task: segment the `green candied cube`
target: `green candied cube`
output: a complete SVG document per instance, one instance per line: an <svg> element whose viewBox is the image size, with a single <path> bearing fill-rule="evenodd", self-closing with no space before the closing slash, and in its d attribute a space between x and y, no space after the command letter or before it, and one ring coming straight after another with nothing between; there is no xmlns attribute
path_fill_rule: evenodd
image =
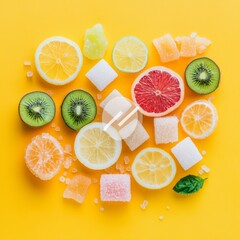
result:
<svg viewBox="0 0 240 240"><path fill-rule="evenodd" d="M107 48L108 42L104 34L104 30L101 24L97 24L93 26L93 27L86 30L84 38L84 43L83 52L84 56L91 60L93 60L103 58Z"/></svg>

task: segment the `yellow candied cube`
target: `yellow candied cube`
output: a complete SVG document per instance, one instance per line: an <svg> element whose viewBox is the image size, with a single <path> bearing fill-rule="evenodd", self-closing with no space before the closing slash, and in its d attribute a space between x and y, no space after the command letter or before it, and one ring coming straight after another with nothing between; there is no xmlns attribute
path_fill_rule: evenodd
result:
<svg viewBox="0 0 240 240"><path fill-rule="evenodd" d="M164 62L168 62L173 61L179 59L180 55L179 51L175 42L173 38L170 34L166 34L163 36L153 40L153 43L157 50L160 56L161 61Z"/></svg>

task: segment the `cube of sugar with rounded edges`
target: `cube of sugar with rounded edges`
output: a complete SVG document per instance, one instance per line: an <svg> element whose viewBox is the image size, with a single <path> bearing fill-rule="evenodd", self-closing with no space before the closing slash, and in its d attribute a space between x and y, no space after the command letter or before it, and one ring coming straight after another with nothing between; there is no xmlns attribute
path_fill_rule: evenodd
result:
<svg viewBox="0 0 240 240"><path fill-rule="evenodd" d="M104 107L104 111L105 111L110 115L113 117L114 117L120 113L121 111L121 116L124 116L127 111L132 107L132 103L127 99L124 97L118 97L113 99Z"/></svg>
<svg viewBox="0 0 240 240"><path fill-rule="evenodd" d="M164 62L168 62L176 60L180 58L180 54L176 44L173 38L170 34L166 34L163 36L153 40L153 43L157 50L160 56L161 61Z"/></svg>
<svg viewBox="0 0 240 240"><path fill-rule="evenodd" d="M155 136L155 140L156 144L169 143L175 142L178 141L178 123L179 121L177 117L175 116L170 116L166 117L154 118L154 124Z"/></svg>
<svg viewBox="0 0 240 240"><path fill-rule="evenodd" d="M130 175L128 174L102 174L100 180L100 195L101 201L125 202L129 202L131 199L131 190Z"/></svg>
<svg viewBox="0 0 240 240"><path fill-rule="evenodd" d="M127 144L131 151L133 151L143 144L144 142L148 140L150 136L149 135L143 126L138 120L137 123L136 128L131 135L126 138L123 139L126 144ZM128 123L131 124L132 124L132 122ZM124 127L126 128L128 125ZM124 132L123 129L122 132Z"/></svg>
<svg viewBox="0 0 240 240"><path fill-rule="evenodd" d="M118 75L112 67L103 59L102 59L86 73L86 77L92 82L99 91L101 91L107 87Z"/></svg>
<svg viewBox="0 0 240 240"><path fill-rule="evenodd" d="M202 158L202 156L196 146L193 142L189 136L181 141L171 149L172 152L184 170L187 170L199 162Z"/></svg>
<svg viewBox="0 0 240 240"><path fill-rule="evenodd" d="M108 102L115 98L119 97L123 97L123 95L117 90L115 89L109 94L108 95L100 104L100 107L103 108L107 105Z"/></svg>

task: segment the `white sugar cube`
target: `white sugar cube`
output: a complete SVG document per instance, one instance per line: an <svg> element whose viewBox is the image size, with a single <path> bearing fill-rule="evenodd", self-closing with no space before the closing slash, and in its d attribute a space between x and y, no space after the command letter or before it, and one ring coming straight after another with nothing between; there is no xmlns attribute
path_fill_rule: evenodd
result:
<svg viewBox="0 0 240 240"><path fill-rule="evenodd" d="M113 117L114 117L121 112L121 116L124 116L127 111L132 107L132 105L130 101L124 97L118 97L113 99L104 107L104 111L105 111L110 115Z"/></svg>
<svg viewBox="0 0 240 240"><path fill-rule="evenodd" d="M101 91L107 87L118 75L110 65L103 59L102 59L93 67L86 73L86 77L92 82L99 91Z"/></svg>
<svg viewBox="0 0 240 240"><path fill-rule="evenodd" d="M196 146L193 142L190 137L187 137L172 148L171 150L174 155L184 170L187 170L199 162L202 158L202 156Z"/></svg>
<svg viewBox="0 0 240 240"><path fill-rule="evenodd" d="M149 135L141 123L138 121L136 128L132 134L128 137L124 139L125 143L127 144L131 151L133 151L140 146L146 141L149 139Z"/></svg>
<svg viewBox="0 0 240 240"><path fill-rule="evenodd" d="M109 94L108 95L100 104L100 107L103 108L107 105L108 102L115 98L119 97L123 97L123 95L117 90L115 89Z"/></svg>
<svg viewBox="0 0 240 240"><path fill-rule="evenodd" d="M177 117L175 116L170 116L166 117L154 118L155 139L156 144L169 143L175 142L178 141L178 123L179 121Z"/></svg>

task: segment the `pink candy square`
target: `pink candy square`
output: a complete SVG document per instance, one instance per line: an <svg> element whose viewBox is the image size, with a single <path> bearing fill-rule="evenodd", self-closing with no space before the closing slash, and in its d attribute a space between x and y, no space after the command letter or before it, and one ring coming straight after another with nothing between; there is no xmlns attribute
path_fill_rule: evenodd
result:
<svg viewBox="0 0 240 240"><path fill-rule="evenodd" d="M130 175L128 174L103 174L101 175L100 184L100 197L102 201L126 202L129 202L131 199L131 193L130 186L131 188L130 179Z"/></svg>

